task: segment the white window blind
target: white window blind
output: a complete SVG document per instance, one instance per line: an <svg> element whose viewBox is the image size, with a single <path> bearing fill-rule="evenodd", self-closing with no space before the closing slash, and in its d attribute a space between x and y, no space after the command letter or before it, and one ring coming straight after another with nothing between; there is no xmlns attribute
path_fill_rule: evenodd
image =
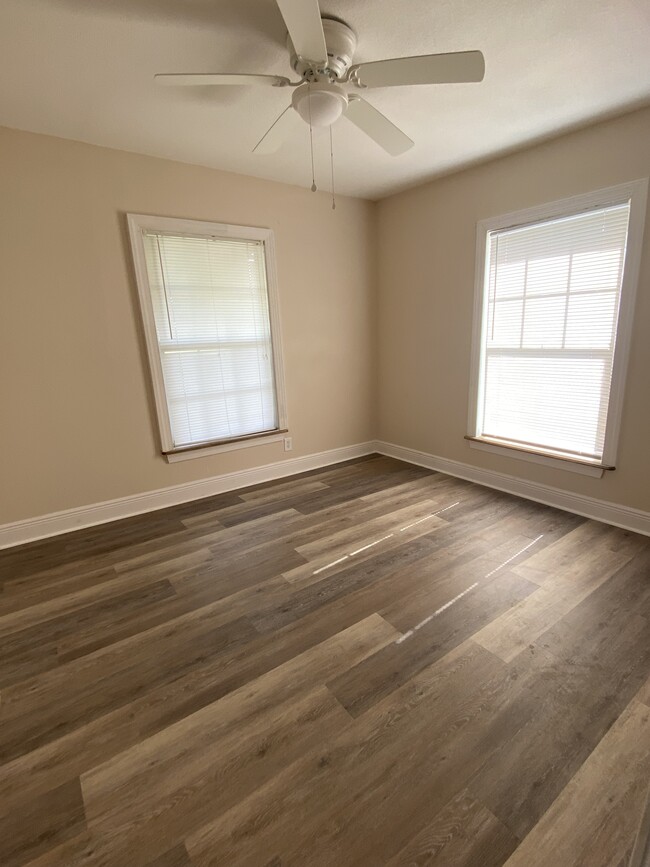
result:
<svg viewBox="0 0 650 867"><path fill-rule="evenodd" d="M629 202L514 228L488 232L484 296L484 319L479 376L477 435L510 444L597 462L602 460L605 437L630 208Z"/></svg>
<svg viewBox="0 0 650 867"><path fill-rule="evenodd" d="M143 234L145 259L173 443L174 448L223 440L279 429L264 249L263 241L185 235L146 230Z"/></svg>

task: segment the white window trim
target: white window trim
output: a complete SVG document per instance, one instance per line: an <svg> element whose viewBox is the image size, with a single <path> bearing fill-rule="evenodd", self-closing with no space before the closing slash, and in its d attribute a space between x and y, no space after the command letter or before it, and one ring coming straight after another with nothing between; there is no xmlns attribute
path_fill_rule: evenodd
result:
<svg viewBox="0 0 650 867"><path fill-rule="evenodd" d="M470 447L577 473L600 477L606 468L615 468L617 455L626 379L643 242L648 190L648 179L644 178L614 186L479 221L477 227L474 304L467 437ZM540 452L521 451L479 436L478 417L479 389L483 362L481 350L488 306L484 303L484 288L487 277L487 238L489 232L571 215L584 211L624 203L630 201L630 212L625 262L612 374L610 398L602 461L594 464L578 460L556 458Z"/></svg>
<svg viewBox="0 0 650 867"><path fill-rule="evenodd" d="M258 445L281 441L288 432L282 341L277 280L274 235L272 229L139 214L127 214L137 284L154 395L162 452L170 463ZM179 448L174 447L169 416L146 261L143 234L148 231L164 231L195 236L200 235L262 242L264 251L278 418L278 430L201 445L195 445Z"/></svg>

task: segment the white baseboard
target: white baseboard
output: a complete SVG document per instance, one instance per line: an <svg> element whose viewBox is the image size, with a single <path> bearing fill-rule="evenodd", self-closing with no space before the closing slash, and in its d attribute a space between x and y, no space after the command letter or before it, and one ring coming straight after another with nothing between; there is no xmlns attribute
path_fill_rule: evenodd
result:
<svg viewBox="0 0 650 867"><path fill-rule="evenodd" d="M370 441L262 466L91 505L74 508L0 526L0 549L5 548L136 515L293 475L377 452L395 458L600 521L650 536L650 513L572 493L505 474L479 468L412 449L380 441Z"/></svg>
<svg viewBox="0 0 650 867"><path fill-rule="evenodd" d="M14 546L91 526L109 522L269 481L371 454L375 451L375 442L367 442L277 462L252 469L229 473L214 477L90 505L65 510L0 526L0 549Z"/></svg>
<svg viewBox="0 0 650 867"><path fill-rule="evenodd" d="M515 495L645 535L650 535L650 513L620 505L573 493L542 484L526 481L516 477L432 455L427 453L381 441L376 441L374 451L379 453Z"/></svg>

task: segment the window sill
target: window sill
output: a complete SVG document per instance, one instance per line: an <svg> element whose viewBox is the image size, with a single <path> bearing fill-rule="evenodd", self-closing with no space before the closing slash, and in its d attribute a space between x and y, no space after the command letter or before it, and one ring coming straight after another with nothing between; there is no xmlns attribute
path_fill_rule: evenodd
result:
<svg viewBox="0 0 650 867"><path fill-rule="evenodd" d="M471 448L538 464L596 478L601 478L606 470L614 470L614 467L600 465L567 457L554 457L550 455L525 449L467 435L464 439L468 439Z"/></svg>
<svg viewBox="0 0 650 867"><path fill-rule="evenodd" d="M177 450L163 453L168 463L172 463L209 456L220 453L273 443L282 442L289 430L279 430L270 434L262 433L239 439L200 446L191 446Z"/></svg>

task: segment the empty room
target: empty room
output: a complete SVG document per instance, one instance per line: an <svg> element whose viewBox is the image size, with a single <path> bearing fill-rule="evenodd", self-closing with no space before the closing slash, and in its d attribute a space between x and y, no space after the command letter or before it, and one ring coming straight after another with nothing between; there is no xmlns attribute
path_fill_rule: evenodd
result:
<svg viewBox="0 0 650 867"><path fill-rule="evenodd" d="M2 0L0 15L0 867L650 867L650 31L648 0L383 0Z"/></svg>

